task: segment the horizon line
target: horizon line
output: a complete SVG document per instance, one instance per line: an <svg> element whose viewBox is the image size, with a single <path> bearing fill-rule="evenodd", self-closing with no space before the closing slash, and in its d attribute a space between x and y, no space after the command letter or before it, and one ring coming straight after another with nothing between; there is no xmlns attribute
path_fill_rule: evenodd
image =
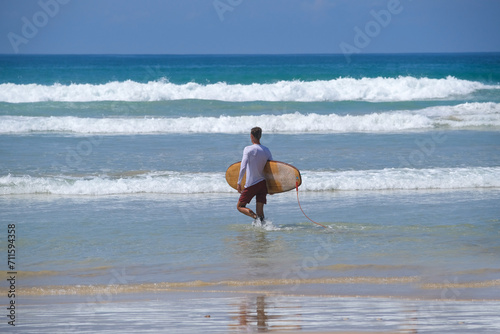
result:
<svg viewBox="0 0 500 334"><path fill-rule="evenodd" d="M323 53L319 52L317 53L0 53L0 56L48 56L52 55L57 56L135 56L300 56L314 55L323 56L344 56L344 53ZM446 51L442 52L385 52L363 53L349 55L352 57L368 55L438 55L461 54L465 55L468 54L500 54L500 51L462 51L458 52L450 51Z"/></svg>

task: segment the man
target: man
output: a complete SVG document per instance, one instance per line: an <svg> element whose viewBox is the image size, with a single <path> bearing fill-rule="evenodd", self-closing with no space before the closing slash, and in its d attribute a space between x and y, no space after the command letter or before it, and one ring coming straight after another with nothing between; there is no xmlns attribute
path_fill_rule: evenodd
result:
<svg viewBox="0 0 500 334"><path fill-rule="evenodd" d="M260 140L263 130L259 127L254 127L251 130L250 139L253 144L244 148L242 161L237 184L237 191L241 194L237 206L238 211L255 219L259 218L262 224L264 220L264 204L266 204L267 186L263 171L268 160L272 160L272 156L270 150L266 147L260 144ZM245 206L256 196L256 213ZM246 171L246 180L244 189L242 189L241 183Z"/></svg>

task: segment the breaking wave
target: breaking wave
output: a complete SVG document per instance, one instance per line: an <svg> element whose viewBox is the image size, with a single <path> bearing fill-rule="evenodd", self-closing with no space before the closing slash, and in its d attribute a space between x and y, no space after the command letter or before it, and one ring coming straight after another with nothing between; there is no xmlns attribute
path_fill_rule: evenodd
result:
<svg viewBox="0 0 500 334"><path fill-rule="evenodd" d="M249 124L265 124L266 133L303 133L312 132L333 133L356 132L394 132L412 130L427 130L435 128L452 128L460 129L472 127L500 127L500 103L489 103L467 103L454 106L432 107L415 111L398 111L357 115L343 115L331 114L325 115L314 113L305 114L297 112L279 115L232 116L204 117L150 118L114 117L102 118L86 118L70 116L35 117L25 116L0 116L0 134L19 134L37 132L47 132L89 134L146 134L169 133L247 133Z"/></svg>
<svg viewBox="0 0 500 334"><path fill-rule="evenodd" d="M50 176L20 176L8 175L0 177L0 195L36 194L100 196L143 193L164 194L229 193L235 192L226 182L223 172L211 173L165 172L145 172L137 173L129 172L121 176L96 175L80 176L76 177L64 175ZM407 168L374 170L346 171L302 171L303 182L300 187L300 191L358 191L403 190L450 189L485 188L500 188L500 167L471 167L464 168L411 169Z"/></svg>
<svg viewBox="0 0 500 334"><path fill-rule="evenodd" d="M479 90L492 89L500 89L500 86L488 85L478 82L459 79L451 76L442 79L418 78L407 76L402 76L395 78L340 78L329 80L303 81L281 81L273 83L231 84L221 82L210 84L201 84L193 82L182 84L169 83L166 79L144 83L129 80L120 82L116 81L103 84L76 84L64 85L57 83L51 85L0 83L0 102L25 103L53 101L76 102L107 101L160 101L194 99L240 102L251 101L298 101L302 102L325 101L369 101L373 102L390 101L388 102L439 99L446 99L452 97L467 95Z"/></svg>

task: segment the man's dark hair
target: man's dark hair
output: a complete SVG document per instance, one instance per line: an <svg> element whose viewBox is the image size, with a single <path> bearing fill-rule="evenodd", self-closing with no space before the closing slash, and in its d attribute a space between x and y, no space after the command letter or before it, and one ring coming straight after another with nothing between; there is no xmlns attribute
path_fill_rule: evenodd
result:
<svg viewBox="0 0 500 334"><path fill-rule="evenodd" d="M255 127L251 129L251 134L258 140L260 140L262 133L262 129L259 127Z"/></svg>

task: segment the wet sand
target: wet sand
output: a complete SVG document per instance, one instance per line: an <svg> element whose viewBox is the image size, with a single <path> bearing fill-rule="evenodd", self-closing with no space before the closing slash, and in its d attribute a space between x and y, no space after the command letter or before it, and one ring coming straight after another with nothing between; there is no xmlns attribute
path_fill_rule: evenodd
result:
<svg viewBox="0 0 500 334"><path fill-rule="evenodd" d="M26 333L43 333L101 331L112 333L137 332L202 333L246 333L251 332L312 333L456 333L472 331L476 333L496 333L500 331L499 317L500 300L461 300L450 298L430 298L426 299L385 297L373 297L291 294L270 294L263 291L248 291L232 292L211 290L183 291L114 294L108 293L82 295L46 296L27 296L19 298L17 328Z"/></svg>

